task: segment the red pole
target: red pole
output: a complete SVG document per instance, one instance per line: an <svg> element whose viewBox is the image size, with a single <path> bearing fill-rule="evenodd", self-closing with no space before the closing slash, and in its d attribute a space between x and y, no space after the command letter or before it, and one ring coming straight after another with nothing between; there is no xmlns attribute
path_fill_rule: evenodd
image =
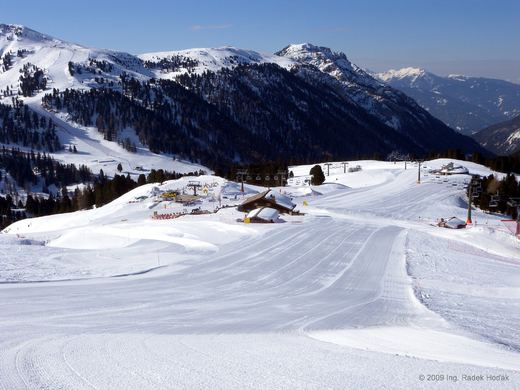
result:
<svg viewBox="0 0 520 390"><path fill-rule="evenodd" d="M470 186L468 196L468 202L467 219L466 224L469 225L473 224L472 223L471 212L472 194L472 188L470 183Z"/></svg>

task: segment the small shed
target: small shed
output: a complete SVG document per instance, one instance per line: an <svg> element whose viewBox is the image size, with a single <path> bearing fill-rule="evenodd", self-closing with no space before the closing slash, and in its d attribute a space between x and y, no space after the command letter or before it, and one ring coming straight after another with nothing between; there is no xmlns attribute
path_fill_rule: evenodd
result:
<svg viewBox="0 0 520 390"><path fill-rule="evenodd" d="M441 218L442 219L438 222L438 226L453 229L459 229L464 228L466 227L466 223L460 219L456 217L452 217L447 219Z"/></svg>
<svg viewBox="0 0 520 390"><path fill-rule="evenodd" d="M238 207L238 211L245 212L249 212L256 209L264 207L272 208L276 210L280 213L291 213L297 205L292 202L290 197L286 196L275 190L270 189L254 195L244 200Z"/></svg>
<svg viewBox="0 0 520 390"><path fill-rule="evenodd" d="M267 207L258 208L253 210L248 213L246 217L246 221L253 223L273 223L277 221L279 217L279 214L277 210L272 208Z"/></svg>
<svg viewBox="0 0 520 390"><path fill-rule="evenodd" d="M469 172L467 168L463 166L459 165L456 165L452 162L449 163L444 165L439 169L441 170L432 171L435 173L439 173L443 175L464 174L468 174Z"/></svg>

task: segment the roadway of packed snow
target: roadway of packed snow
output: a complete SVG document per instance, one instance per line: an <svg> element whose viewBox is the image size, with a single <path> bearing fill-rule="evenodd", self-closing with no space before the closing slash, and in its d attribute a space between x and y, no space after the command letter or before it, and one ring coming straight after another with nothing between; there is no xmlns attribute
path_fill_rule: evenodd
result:
<svg viewBox="0 0 520 390"><path fill-rule="evenodd" d="M186 191L190 178L140 187L100 209L19 221L0 234L0 389L47 388L95 389L242 388L514 388L520 386L520 243L503 228L499 217L474 210L476 225L459 231L433 227L437 218L456 216L465 220L467 201L463 187L469 179L468 174L437 178L427 172L447 161L426 161L421 184L416 184L418 166L369 161L350 162L363 168L359 172L344 173L342 164L334 164L326 183L317 187L286 187L279 190L291 194L305 216L282 216L280 223L262 225L237 222L245 215L228 206L215 213L160 220L151 218L154 213L184 213L183 206L159 198L160 191ZM238 185L213 176L197 177L205 189L202 203L189 207L210 210L242 201ZM473 173L490 174L485 167L462 162ZM297 177L308 174L310 166L291 168ZM246 186L249 195L262 188Z"/></svg>

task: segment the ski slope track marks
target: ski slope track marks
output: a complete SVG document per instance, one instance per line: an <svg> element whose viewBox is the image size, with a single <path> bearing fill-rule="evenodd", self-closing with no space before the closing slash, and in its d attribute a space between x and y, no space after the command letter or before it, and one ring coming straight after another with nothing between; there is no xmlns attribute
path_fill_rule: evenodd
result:
<svg viewBox="0 0 520 390"><path fill-rule="evenodd" d="M465 214L465 196L461 186L469 176L457 175L442 183L425 170L422 184L416 184L417 170L390 163L363 161L363 174L333 172L325 184L308 191L292 187L283 190L309 194L294 198L305 217L284 216L285 223L246 226L235 221L241 214L226 208L216 214L153 222L148 219L152 203L126 205L128 200L151 191L152 185L143 186L120 200L99 209L14 224L1 238L0 277L9 273L7 257L41 268L44 262L58 266L69 257L73 265L89 261L89 254L100 257L93 264L121 264L98 277L63 281L24 283L31 275L20 270L18 284L0 284L0 389L116 389L227 388L245 389L268 388L364 388L372 389L433 388L517 388L520 384L520 352L518 325L520 318L520 257L517 243L501 229L499 217L474 211L477 225L459 232L430 226L434 218ZM126 228L131 242L102 241L105 249L97 251L91 230L118 237ZM41 259L30 262L25 257L36 245L16 245L15 233L40 244ZM507 381L468 382L461 375L507 376ZM421 379L421 375L450 375L441 383ZM132 276L121 259L137 263ZM150 270L160 255L163 263L156 269L141 274L139 270ZM434 167L443 161L431 161L427 166Z"/></svg>

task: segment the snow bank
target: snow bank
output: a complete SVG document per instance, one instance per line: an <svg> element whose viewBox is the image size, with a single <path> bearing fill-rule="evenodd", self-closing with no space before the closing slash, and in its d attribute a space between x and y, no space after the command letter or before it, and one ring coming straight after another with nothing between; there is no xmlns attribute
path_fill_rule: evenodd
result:
<svg viewBox="0 0 520 390"><path fill-rule="evenodd" d="M445 362L450 362L489 367L497 367L505 369L520 370L520 363L517 353L501 349L493 344L476 341L460 335L428 329L408 327L384 327L375 328L310 332L310 336L319 340L340 345L371 351L380 352L397 355L408 356Z"/></svg>

